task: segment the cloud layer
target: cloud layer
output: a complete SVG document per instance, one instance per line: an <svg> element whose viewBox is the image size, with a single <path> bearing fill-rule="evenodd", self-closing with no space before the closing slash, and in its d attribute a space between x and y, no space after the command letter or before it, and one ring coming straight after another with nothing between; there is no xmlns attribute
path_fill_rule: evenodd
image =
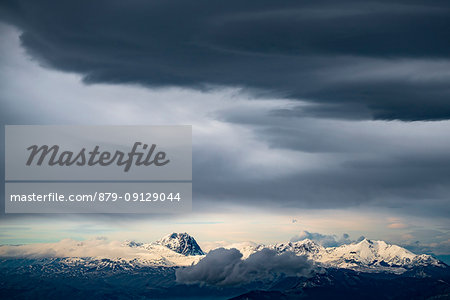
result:
<svg viewBox="0 0 450 300"><path fill-rule="evenodd" d="M450 121L418 122L347 120L301 115L301 111L312 109L310 104L301 101L276 98L260 99L236 89L215 89L208 92L175 88L159 90L131 86L98 84L86 85L80 83L78 76L40 68L35 61L27 60L18 44L18 32L8 27L2 27L2 36L6 42L1 45L0 69L1 107L0 113L4 124L141 124L152 125L193 124L193 148L194 210L217 212L219 204L225 207L243 206L280 211L290 211L308 208L323 209L388 209L393 213L438 218L444 218L449 214L448 198L450 183L449 139Z"/></svg>
<svg viewBox="0 0 450 300"><path fill-rule="evenodd" d="M72 3L57 1L9 1L1 1L0 17L23 30L21 40L28 52L43 64L61 70L82 74L86 83L135 83L153 87L162 86L177 86L206 89L216 85L246 88L255 92L257 96L272 95L306 101L312 105L306 110L290 110L287 114L352 119L440 120L450 118L449 90L450 6L449 1L350 1L270 1L197 1L193 3L177 0L143 2L137 0L127 1L126 5L119 1L77 1Z"/></svg>
<svg viewBox="0 0 450 300"><path fill-rule="evenodd" d="M405 224L415 224L409 218L416 216L441 224L438 230L448 236L450 179L449 138L450 97L449 1L337 1L225 1L198 1L194 4L179 0L147 1L77 1L70 3L58 1L5 1L0 3L0 19L17 29L1 25L0 62L0 116L3 124L192 124L194 129L193 147L194 210L214 212L244 206L252 210L263 209L271 213L286 212L308 214L304 209L358 210L353 218L378 210L406 216ZM401 231L404 225L391 223L385 231ZM16 44L18 31L22 48ZM22 54L24 48L32 62ZM79 83L80 75L86 84Z"/></svg>

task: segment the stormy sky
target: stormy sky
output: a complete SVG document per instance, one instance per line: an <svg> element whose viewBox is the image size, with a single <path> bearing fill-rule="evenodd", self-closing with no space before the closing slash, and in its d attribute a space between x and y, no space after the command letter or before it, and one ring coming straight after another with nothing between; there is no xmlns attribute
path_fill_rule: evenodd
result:
<svg viewBox="0 0 450 300"><path fill-rule="evenodd" d="M400 230L405 243L413 243L433 233L440 239L427 241L449 250L450 176L450 3L446 1L201 1L6 1L0 3L0 96L2 124L193 124L193 176L194 210L205 215L218 212L236 211L236 207L257 208L261 213L305 215L310 211L330 217L330 211L354 211L354 217L377 211L385 218L385 230ZM356 231L357 223L341 227L343 232Z"/></svg>

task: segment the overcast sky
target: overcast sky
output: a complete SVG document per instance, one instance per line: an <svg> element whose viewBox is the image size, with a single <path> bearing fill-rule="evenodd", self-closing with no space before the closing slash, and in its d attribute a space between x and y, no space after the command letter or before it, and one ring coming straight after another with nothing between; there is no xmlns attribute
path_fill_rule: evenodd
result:
<svg viewBox="0 0 450 300"><path fill-rule="evenodd" d="M140 232L135 225L112 227L110 216L101 221L79 217L95 224L93 232L76 231L76 219L63 221L54 216L20 218L2 215L2 237L7 242L49 240L70 236L80 238L95 234L153 239L172 230L192 231L205 240L213 241L215 231L222 230L226 240L239 241L251 239L261 241L288 240L307 230L327 235L349 233L355 240L361 235L395 242L431 252L450 255L450 120L450 4L445 1L226 1L71 1L3 1L0 5L0 116L3 124L193 124L193 172L194 214L170 218L141 217L133 222L156 228L152 233ZM36 238L37 227L47 233ZM60 231L49 229L57 221ZM120 218L128 223L130 215Z"/></svg>

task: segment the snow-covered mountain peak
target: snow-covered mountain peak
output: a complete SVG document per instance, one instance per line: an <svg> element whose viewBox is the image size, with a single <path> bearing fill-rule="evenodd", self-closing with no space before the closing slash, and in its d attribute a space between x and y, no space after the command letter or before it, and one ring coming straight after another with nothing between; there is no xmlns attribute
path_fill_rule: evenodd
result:
<svg viewBox="0 0 450 300"><path fill-rule="evenodd" d="M389 244L384 241L366 239L350 244L346 244L335 247L324 247L313 240L305 239L297 242L281 243L270 245L259 245L252 250L255 252L267 248L272 249L281 254L288 251L296 253L298 255L304 255L325 267L353 269L355 270L373 272L380 272L384 271L398 273L402 273L409 269L428 266L445 267L443 263L429 255L424 254L417 255L406 249L396 245Z"/></svg>
<svg viewBox="0 0 450 300"><path fill-rule="evenodd" d="M144 244L142 243L131 240L126 240L123 244L122 242L122 246L126 247L137 248L135 247L140 247Z"/></svg>
<svg viewBox="0 0 450 300"><path fill-rule="evenodd" d="M416 256L416 255L404 248L394 245L390 245L383 241L376 241L365 239L357 243L348 244L333 248L328 248L327 250L329 258L339 259L349 264L360 262L358 263L370 264L385 263L388 265L402 265L409 264Z"/></svg>
<svg viewBox="0 0 450 300"><path fill-rule="evenodd" d="M384 241L364 239L362 241L350 244L346 244L336 247L323 248L324 251L315 252L308 256L326 266L359 270L364 271L378 271L403 272L414 267L427 266L442 266L441 262L429 255L417 255L402 247L389 244Z"/></svg>
<svg viewBox="0 0 450 300"><path fill-rule="evenodd" d="M305 239L303 240L289 243L291 244L298 247L302 247L313 251L317 251L325 247L322 246L318 243L312 240L308 239Z"/></svg>
<svg viewBox="0 0 450 300"><path fill-rule="evenodd" d="M308 239L303 240L294 242L283 243L279 243L271 245L265 246L266 245L261 245L255 248L255 251L259 251L264 248L268 248L276 251L280 254L286 252L293 252L297 255L306 255L309 259L316 260L321 257L320 254L324 252L325 248L316 242Z"/></svg>
<svg viewBox="0 0 450 300"><path fill-rule="evenodd" d="M186 256L191 255L203 255L205 254L200 247L194 238L187 233L172 233L155 242L156 244L164 246L178 253Z"/></svg>
<svg viewBox="0 0 450 300"><path fill-rule="evenodd" d="M384 259L388 259L396 257L401 258L406 258L413 259L416 255L410 251L406 249L396 245L392 245L380 240L377 241L364 239L364 240L358 243L340 246L339 248L343 250L348 250L355 251L361 255L366 256L364 257L375 256L380 257Z"/></svg>

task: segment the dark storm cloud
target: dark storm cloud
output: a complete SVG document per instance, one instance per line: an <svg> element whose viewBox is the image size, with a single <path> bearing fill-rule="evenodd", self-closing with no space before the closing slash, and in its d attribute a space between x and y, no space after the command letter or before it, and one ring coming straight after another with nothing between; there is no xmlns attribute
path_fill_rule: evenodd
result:
<svg viewBox="0 0 450 300"><path fill-rule="evenodd" d="M195 196L203 203L212 199L262 206L287 209L296 208L317 208L321 209L358 207L388 209L394 213L444 217L449 214L448 198L450 183L450 157L448 153L450 145L447 135L450 124L446 122L405 123L401 122L368 122L281 117L277 114L253 112L239 112L225 111L223 119L242 125L251 126L258 140L269 146L267 153L285 151L285 155L298 154L300 158L290 158L292 165L298 167L283 174L274 175L269 167L263 174L260 170L250 168L244 172L236 171L235 157L218 157L217 152L194 148L194 180L203 184L194 186ZM271 161L270 154L266 160ZM311 161L312 168L307 164ZM262 157L261 163L266 163Z"/></svg>
<svg viewBox="0 0 450 300"><path fill-rule="evenodd" d="M298 256L292 252L286 252L279 255L274 250L266 249L254 253L244 260L242 260L242 254L236 249L228 249L220 248L211 251L198 264L185 268L177 269L176 274L176 278L178 282L188 284L202 284L217 286L229 286L244 285L252 282L261 281L273 280L281 276L297 276L308 277L313 274L314 268L312 262L307 260L306 256Z"/></svg>
<svg viewBox="0 0 450 300"><path fill-rule="evenodd" d="M290 107L279 106L268 111L249 104L231 111L214 111L212 118L221 121L240 139L255 139L257 144L232 145L237 139L218 131L222 139L230 142L230 147L242 147L241 151L229 152L225 143L221 149L213 138L193 145L194 210L217 209L216 203L245 205L272 209L375 207L395 209L396 212L445 217L449 212L450 163L447 122L425 123L428 128L415 127L422 122L404 123L405 128L397 132L397 122L374 122L369 126L360 120L376 118L411 120L447 119L450 115L450 96L449 8L448 1L375 1L371 2L301 1L225 1L165 1L54 1L1 1L1 18L22 30L22 43L33 58L51 67L82 74L86 82L138 83L148 86L176 86L207 88L216 85L242 86L258 97L276 96L303 100ZM7 98L0 114L5 123L48 123L55 115L43 117L27 106L13 111ZM148 112L148 118L162 114L158 109L153 109L150 96L148 105L139 101L139 110ZM252 160L257 146L264 148L257 153L261 167L256 163L240 166ZM298 169L281 172L273 169L285 167L282 163L290 159L290 166ZM88 111L82 121L99 118L94 111ZM57 123L64 122L64 112L60 108ZM311 159L316 159L310 168L302 166ZM184 109L188 110L193 97L186 100ZM131 104L134 99L122 99ZM107 123L117 122L108 118Z"/></svg>
<svg viewBox="0 0 450 300"><path fill-rule="evenodd" d="M441 165L435 169L431 166L409 166L406 161L402 164L398 162L384 168L380 166L369 158L367 163L363 163L358 167L350 165L303 171L300 166L297 173L284 176L255 179L240 175L228 170L226 165L218 164L216 159L200 169L198 165L194 175L194 181L200 183L193 186L196 198L195 209L204 209L213 198L215 202L231 202L275 209L313 208L322 209L342 209L356 207L390 209L392 213L408 214L426 216L444 217L449 215L448 197L450 182L448 158L443 163L437 158L433 165ZM386 163L381 157L378 161Z"/></svg>
<svg viewBox="0 0 450 300"><path fill-rule="evenodd" d="M355 119L373 118L380 119L423 120L449 119L450 115L449 73L444 70L449 63L450 49L450 5L448 1L244 1L180 1L176 0L150 1L3 1L1 5L1 18L23 30L22 41L28 52L43 63L54 68L83 74L85 82L139 83L148 86L180 86L198 88L208 88L212 85L244 87L253 90L261 90L284 97L309 101L313 106L301 113L313 116Z"/></svg>

